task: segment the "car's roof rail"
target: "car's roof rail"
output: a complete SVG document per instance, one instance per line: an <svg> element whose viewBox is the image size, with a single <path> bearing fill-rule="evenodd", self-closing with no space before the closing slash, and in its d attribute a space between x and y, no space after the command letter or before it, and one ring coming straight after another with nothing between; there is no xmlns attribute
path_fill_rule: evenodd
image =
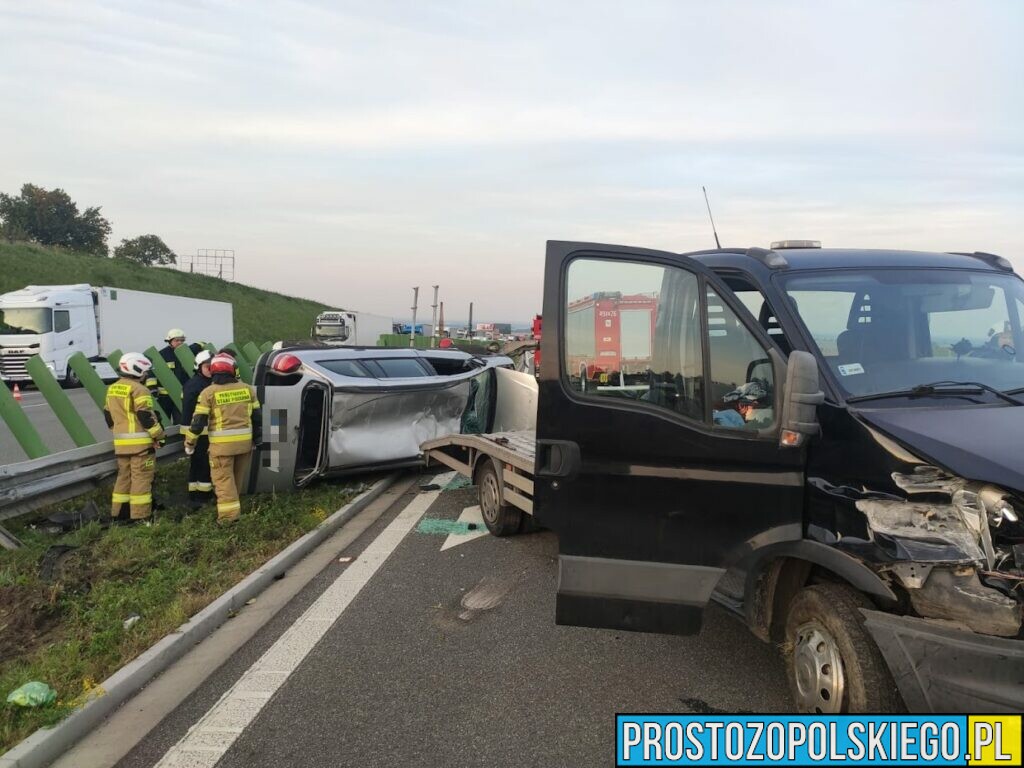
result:
<svg viewBox="0 0 1024 768"><path fill-rule="evenodd" d="M950 252L955 255L961 255L978 259L983 261L993 267L1008 272L1013 272L1013 266L1009 260L1004 257L998 255L985 252L976 252L971 253L965 252Z"/></svg>
<svg viewBox="0 0 1024 768"><path fill-rule="evenodd" d="M771 269L786 269L789 265L787 259L781 254L776 251L757 247L751 247L744 252L748 257L759 261Z"/></svg>

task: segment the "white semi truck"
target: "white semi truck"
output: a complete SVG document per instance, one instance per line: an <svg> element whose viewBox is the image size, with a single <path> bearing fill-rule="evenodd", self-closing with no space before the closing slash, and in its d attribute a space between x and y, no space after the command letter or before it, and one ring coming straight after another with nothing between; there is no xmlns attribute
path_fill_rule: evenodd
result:
<svg viewBox="0 0 1024 768"><path fill-rule="evenodd" d="M48 365L56 378L67 386L78 385L77 376L67 363L75 352L82 352L104 380L117 378L105 358L115 350L141 352L151 346L161 347L167 330L173 326L185 329L190 339L208 342L218 346L231 342L233 335L232 305L228 303L108 287L94 287L87 284L34 286L0 295L0 379L13 382L30 380L25 364L36 354Z"/></svg>
<svg viewBox="0 0 1024 768"><path fill-rule="evenodd" d="M351 310L339 309L320 313L317 317L311 334L312 338L322 343L333 346L377 346L381 335L392 334L394 325L391 318Z"/></svg>

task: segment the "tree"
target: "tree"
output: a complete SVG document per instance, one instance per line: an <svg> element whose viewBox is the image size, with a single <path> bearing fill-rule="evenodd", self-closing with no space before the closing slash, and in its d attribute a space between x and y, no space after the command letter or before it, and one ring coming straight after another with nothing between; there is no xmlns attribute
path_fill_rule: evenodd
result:
<svg viewBox="0 0 1024 768"><path fill-rule="evenodd" d="M114 250L114 258L130 260L145 265L164 265L177 263L177 256L157 235L149 234L130 239L123 239L120 244Z"/></svg>
<svg viewBox="0 0 1024 768"><path fill-rule="evenodd" d="M0 193L0 222L3 226L4 235L10 240L25 239L45 245L61 246L72 250L103 256L108 255L107 240L111 230L110 224L100 213L100 207L89 207L80 215L76 204L65 191L59 188L50 190L31 184L24 184L18 197Z"/></svg>

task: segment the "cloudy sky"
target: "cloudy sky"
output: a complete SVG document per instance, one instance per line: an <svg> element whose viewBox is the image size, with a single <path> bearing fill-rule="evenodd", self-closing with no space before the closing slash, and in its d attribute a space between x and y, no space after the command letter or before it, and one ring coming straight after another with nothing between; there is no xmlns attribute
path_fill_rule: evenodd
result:
<svg viewBox="0 0 1024 768"><path fill-rule="evenodd" d="M25 181L64 188L83 206L99 204L114 226L113 241L153 231L181 254L204 248L235 248L239 281L381 314L408 315L412 286L440 283L449 318L463 318L472 299L479 320L524 320L539 310L544 241L551 238L614 242L680 251L713 244L699 187L707 184L724 245L766 245L771 239L811 237L830 245L990 251L1006 254L1024 270L1024 2L706 2L631 2L441 0L398 2L189 2L0 0L0 191L15 192Z"/></svg>

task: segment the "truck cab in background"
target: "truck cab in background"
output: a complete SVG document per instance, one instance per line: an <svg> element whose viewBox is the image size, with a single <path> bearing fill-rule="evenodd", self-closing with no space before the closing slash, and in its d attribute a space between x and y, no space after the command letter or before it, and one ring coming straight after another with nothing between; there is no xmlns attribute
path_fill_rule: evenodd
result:
<svg viewBox="0 0 1024 768"><path fill-rule="evenodd" d="M550 241L546 260L536 442L532 509L538 522L559 536L558 624L689 635L700 630L706 606L712 599L740 617L757 636L784 648L794 702L804 712L955 711L1021 711L1024 707L1024 463L1020 451L1024 421L1024 284L1004 259L989 255L784 248L719 249L682 255L620 246Z"/></svg>
<svg viewBox="0 0 1024 768"><path fill-rule="evenodd" d="M70 285L66 286L32 286L0 296L0 376L9 381L29 381L26 365L31 357L39 355L58 379L74 384L78 382L68 364L68 357L80 351L89 359L99 356L99 344L96 315L95 296L88 285ZM114 377L111 370L106 378Z"/></svg>
<svg viewBox="0 0 1024 768"><path fill-rule="evenodd" d="M392 333L394 325L391 319L362 312L341 309L322 312L316 318L310 336L318 342L330 346L377 346L381 336Z"/></svg>

